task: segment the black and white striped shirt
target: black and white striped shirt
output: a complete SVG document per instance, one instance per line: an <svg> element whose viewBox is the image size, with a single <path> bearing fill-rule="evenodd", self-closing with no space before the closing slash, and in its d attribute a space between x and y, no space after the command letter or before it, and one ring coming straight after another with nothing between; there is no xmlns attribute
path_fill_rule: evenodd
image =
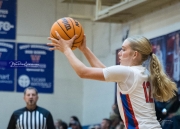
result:
<svg viewBox="0 0 180 129"><path fill-rule="evenodd" d="M12 115L7 129L55 129L53 119L51 113L47 110L41 107L37 106L34 110L29 110L25 107L15 111L14 112Z"/></svg>

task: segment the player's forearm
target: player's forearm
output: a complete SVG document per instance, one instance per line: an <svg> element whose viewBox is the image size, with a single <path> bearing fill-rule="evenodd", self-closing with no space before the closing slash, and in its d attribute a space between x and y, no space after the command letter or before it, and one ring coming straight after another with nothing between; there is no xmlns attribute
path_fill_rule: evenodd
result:
<svg viewBox="0 0 180 129"><path fill-rule="evenodd" d="M74 54L71 49L67 49L64 53L70 63L72 67L75 71L80 77L84 74L83 73L87 72L85 71L84 71L86 67Z"/></svg>
<svg viewBox="0 0 180 129"><path fill-rule="evenodd" d="M85 48L87 49L82 51L88 61L92 67L103 68L107 67L95 56L89 48Z"/></svg>

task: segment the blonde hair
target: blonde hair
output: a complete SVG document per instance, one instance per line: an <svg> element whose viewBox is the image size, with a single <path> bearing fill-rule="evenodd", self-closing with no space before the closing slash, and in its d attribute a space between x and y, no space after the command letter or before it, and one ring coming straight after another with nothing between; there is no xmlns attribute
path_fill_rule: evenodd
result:
<svg viewBox="0 0 180 129"><path fill-rule="evenodd" d="M177 89L176 85L165 73L162 68L162 66L159 60L156 56L156 55L152 53L152 47L150 41L146 38L142 36L133 36L126 39L130 42L130 47L134 50L139 52L141 54L142 58L141 63L145 61L150 57L150 63L149 68L152 85L152 94L154 98L158 101L167 101L173 97L175 96L175 91L177 91Z"/></svg>

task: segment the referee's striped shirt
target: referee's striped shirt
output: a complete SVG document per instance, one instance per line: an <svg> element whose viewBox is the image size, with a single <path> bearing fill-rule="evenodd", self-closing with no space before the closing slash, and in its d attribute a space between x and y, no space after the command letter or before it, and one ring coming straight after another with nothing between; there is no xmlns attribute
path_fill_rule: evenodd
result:
<svg viewBox="0 0 180 129"><path fill-rule="evenodd" d="M36 109L32 110L31 111L26 108L27 107L14 111L14 113L12 115L7 129L55 129L53 119L51 113L47 110L41 107L37 106Z"/></svg>

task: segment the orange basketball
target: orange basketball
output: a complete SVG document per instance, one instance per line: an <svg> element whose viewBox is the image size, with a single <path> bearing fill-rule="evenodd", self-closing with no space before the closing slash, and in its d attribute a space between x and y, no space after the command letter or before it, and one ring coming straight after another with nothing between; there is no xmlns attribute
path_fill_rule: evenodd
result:
<svg viewBox="0 0 180 129"><path fill-rule="evenodd" d="M80 46L83 41L84 31L82 26L78 21L73 19L74 18L67 17L63 17L65 18L62 18L56 21L52 26L50 32L50 36L57 39L57 37L55 31L57 31L63 39L67 40L71 39L74 35L77 35L76 39L74 41L73 45L71 49L73 50Z"/></svg>

